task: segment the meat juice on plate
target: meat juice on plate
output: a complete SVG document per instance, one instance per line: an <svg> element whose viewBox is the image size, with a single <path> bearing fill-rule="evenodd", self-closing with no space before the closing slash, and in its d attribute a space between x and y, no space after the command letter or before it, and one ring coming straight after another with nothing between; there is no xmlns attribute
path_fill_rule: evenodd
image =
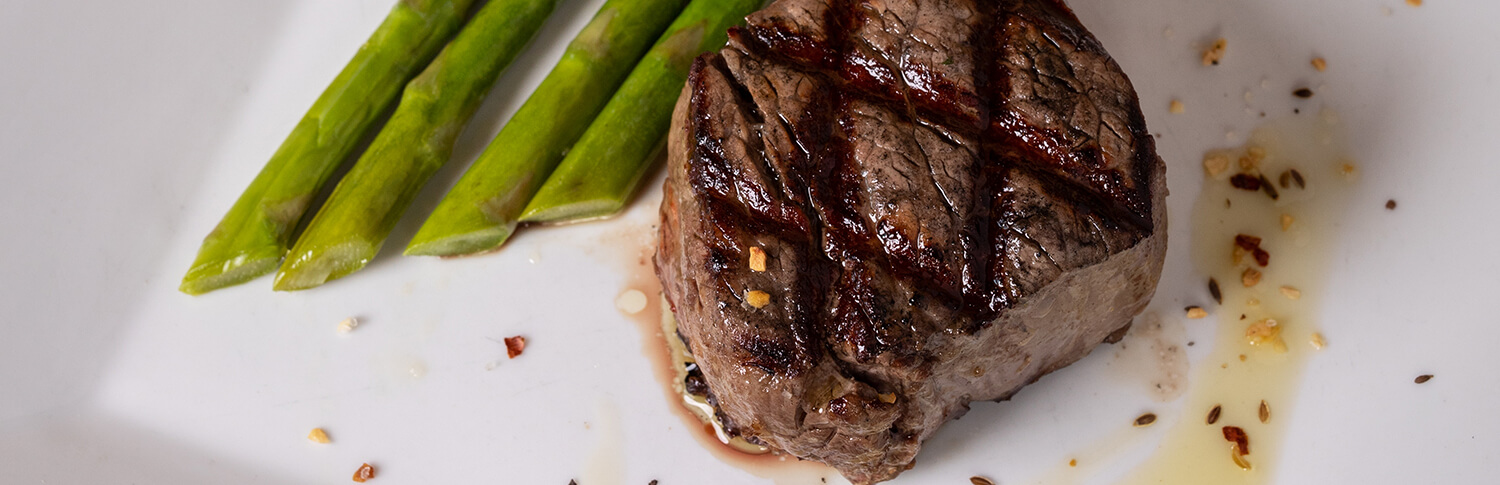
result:
<svg viewBox="0 0 1500 485"><path fill-rule="evenodd" d="M662 295L660 284L651 262L655 247L655 230L642 225L610 239L630 241L635 249L619 259L626 263L627 282L616 301L619 310L636 323L643 335L643 352L652 363L653 371L674 414L678 415L694 438L717 459L758 477L770 480L777 485L824 484L848 483L837 471L819 463L799 460L788 455L775 453L737 437L729 437L712 415L713 411L703 396L688 392L686 381L688 374L686 366L692 359L675 331L675 321ZM646 304L638 306L636 293L644 295ZM641 203L654 207L658 202L648 201Z"/></svg>
<svg viewBox="0 0 1500 485"><path fill-rule="evenodd" d="M1327 110L1321 114L1296 116L1264 124L1242 147L1208 152L1203 163L1204 184L1193 213L1192 251L1194 263L1206 286L1212 277L1223 303L1215 302L1205 287L1201 307L1208 315L1186 325L1217 325L1213 352L1193 369L1184 409L1156 451L1123 483L1138 484L1237 484L1268 483L1275 475L1283 438L1304 367L1326 345L1337 345L1337 335L1323 337L1318 328L1327 262L1334 253L1339 219L1344 215L1359 165L1346 156L1337 115ZM1225 427L1239 428L1248 439L1248 453L1238 453L1236 444L1225 437L1238 433Z"/></svg>

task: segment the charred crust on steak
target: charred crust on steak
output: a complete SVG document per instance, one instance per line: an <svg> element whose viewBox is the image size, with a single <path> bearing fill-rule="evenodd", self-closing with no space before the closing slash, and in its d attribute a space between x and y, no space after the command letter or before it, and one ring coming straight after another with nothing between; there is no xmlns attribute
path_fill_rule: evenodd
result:
<svg viewBox="0 0 1500 485"><path fill-rule="evenodd" d="M698 363L700 380L728 430L781 451L831 464L858 485L886 480L911 467L920 442L975 400L1005 399L1025 385L1080 358L1102 341L1116 341L1154 292L1165 248L1164 171L1128 78L1062 2L1055 0L777 0L730 31L728 47L695 60L673 118L656 269L683 336ZM764 271L747 266L751 247L767 254ZM744 302L749 291L770 301Z"/></svg>

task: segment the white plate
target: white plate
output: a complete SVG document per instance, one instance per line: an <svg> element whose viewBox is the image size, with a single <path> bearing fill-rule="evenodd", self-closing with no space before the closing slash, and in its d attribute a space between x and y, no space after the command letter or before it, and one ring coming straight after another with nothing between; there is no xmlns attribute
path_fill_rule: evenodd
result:
<svg viewBox="0 0 1500 485"><path fill-rule="evenodd" d="M312 292L273 294L266 279L194 299L174 290L198 243L307 107L388 10L391 0L299 1L143 0L132 2L0 2L0 295L0 481L7 483L342 483L362 461L379 465L378 483L441 483L608 484L767 483L706 452L666 400L643 348L653 339L613 307L614 296L648 271L633 259L655 218L656 191L613 222L525 231L499 254L454 261L402 258L394 254L435 201L515 109L602 0L565 1L537 42L508 72L460 143L457 160L429 185L381 258L364 272ZM1284 116L1295 106L1339 110L1363 171L1334 256L1322 326L1332 345L1312 360L1298 393L1278 475L1281 483L1486 483L1500 454L1499 379L1492 355L1500 330L1491 302L1500 287L1493 141L1500 132L1497 87L1500 2L1434 0L1417 9L1396 0L1074 0L1072 6L1131 75L1169 168L1172 249L1154 307L1175 314L1202 293L1188 257L1189 211L1200 184L1200 154L1259 124L1258 111ZM1042 481L1069 457L1109 437L1144 408L1176 421L1182 402L1153 403L1141 379L1116 369L1114 351L1105 348L1001 404L983 404L930 441L914 469L893 483L960 483L978 473L1012 484ZM1169 426L1155 426L1117 443L1111 460L1060 480L1106 483L1146 457ZM1229 39L1228 57L1215 69L1198 65L1200 45L1220 35ZM498 339L520 333L531 340L524 357L507 361ZM302 437L314 426L329 429L334 445L311 445ZM1305 84L1318 90L1312 101L1295 102L1288 92ZM342 337L333 327L351 315L365 324ZM1209 342L1213 326L1188 326L1188 338ZM1314 54L1329 59L1326 74L1307 67ZM1167 115L1170 99L1184 100L1188 114ZM1411 384L1421 372L1438 376L1425 386Z"/></svg>

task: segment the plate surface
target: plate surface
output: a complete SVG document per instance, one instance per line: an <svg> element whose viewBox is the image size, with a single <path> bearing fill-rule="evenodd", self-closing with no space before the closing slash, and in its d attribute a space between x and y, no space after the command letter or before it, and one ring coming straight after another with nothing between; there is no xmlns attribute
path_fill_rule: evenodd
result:
<svg viewBox="0 0 1500 485"><path fill-rule="evenodd" d="M379 483L647 484L757 484L771 481L717 460L667 402L646 349L656 338L614 307L615 296L650 274L638 255L650 239L660 189L653 187L626 215L604 223L526 230L498 254L452 261L398 257L397 251L446 189L530 92L602 0L565 0L536 43L504 76L461 141L454 161L428 186L379 259L362 273L308 293L273 294L266 279L193 299L174 290L198 243L326 84L389 9L391 0L143 0L132 2L0 2L0 227L0 481L7 483L340 483L363 461L380 467ZM1500 176L1491 142L1500 131L1497 91L1500 2L1435 0L1417 8L1397 0L1074 0L1071 5L1131 76L1169 169L1172 248L1153 308L1172 318L1204 297L1188 251L1190 210L1202 180L1199 162L1205 149L1237 144L1263 120L1326 108L1339 112L1363 174L1337 235L1321 324L1331 346L1314 357L1300 384L1277 474L1278 483L1485 483L1500 455L1500 375L1493 371L1500 319L1486 304L1500 289L1494 183ZM1148 456L1169 426L1122 432L1145 409L1169 423L1182 418L1181 401L1153 402L1147 382L1108 346L1000 404L984 403L929 441L915 468L892 484L959 483L978 473L1005 483L1109 483ZM1108 442L1109 458L1058 475L1059 463ZM1218 36L1229 40L1221 66L1201 67L1198 52ZM500 338L527 335L526 355L508 361ZM1212 342L1213 326L1186 323L1185 339ZM313 427L327 428L335 444L315 446L303 438ZM353 315L364 324L347 336L334 332L337 322ZM1309 68L1314 55L1329 59L1326 73ZM1307 101L1289 95L1305 85L1318 93ZM1186 114L1167 113L1172 99L1184 101ZM1417 374L1437 375L1424 386L1411 383ZM1209 349L1189 351L1196 366Z"/></svg>

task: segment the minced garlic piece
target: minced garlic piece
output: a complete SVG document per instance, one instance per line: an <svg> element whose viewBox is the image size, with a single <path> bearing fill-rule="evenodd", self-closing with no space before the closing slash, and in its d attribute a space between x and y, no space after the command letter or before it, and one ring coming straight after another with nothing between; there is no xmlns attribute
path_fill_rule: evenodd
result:
<svg viewBox="0 0 1500 485"><path fill-rule="evenodd" d="M767 292L756 290L751 290L746 292L745 299L747 303L756 308L760 308L764 307L770 303L770 296Z"/></svg>
<svg viewBox="0 0 1500 485"><path fill-rule="evenodd" d="M1247 268L1242 274L1242 284L1246 287L1255 287L1260 281L1263 275L1259 271L1253 268Z"/></svg>
<svg viewBox="0 0 1500 485"><path fill-rule="evenodd" d="M1180 114L1185 113L1185 107L1183 103L1179 100L1172 100L1169 105L1169 112L1173 114Z"/></svg>
<svg viewBox="0 0 1500 485"><path fill-rule="evenodd" d="M762 272L766 271L766 252L759 247L751 247L749 250L749 266L752 271L758 272Z"/></svg>
<svg viewBox="0 0 1500 485"><path fill-rule="evenodd" d="M337 327L337 331L342 334L347 334L353 331L359 324L358 320L354 317L350 317L340 321Z"/></svg>
<svg viewBox="0 0 1500 485"><path fill-rule="evenodd" d="M1205 157L1203 163L1205 171L1210 177L1215 177L1224 172L1229 168L1230 161L1227 155L1221 154L1212 154Z"/></svg>
<svg viewBox="0 0 1500 485"><path fill-rule="evenodd" d="M314 428L309 433L307 437L310 441L321 444L327 444L331 442L331 440L325 431L320 428Z"/></svg>
<svg viewBox="0 0 1500 485"><path fill-rule="evenodd" d="M1290 286L1280 286L1280 292L1287 298L1292 300L1296 300L1300 299L1301 294L1300 290L1294 287Z"/></svg>
<svg viewBox="0 0 1500 485"><path fill-rule="evenodd" d="M1215 41L1213 45L1202 54L1202 62L1204 66L1218 65L1224 54L1227 46L1227 39L1220 38Z"/></svg>
<svg viewBox="0 0 1500 485"><path fill-rule="evenodd" d="M1294 218L1289 214L1282 214L1280 218L1281 227L1284 232L1290 229L1294 222Z"/></svg>
<svg viewBox="0 0 1500 485"><path fill-rule="evenodd" d="M1190 319L1200 319L1205 318L1209 314L1203 308L1196 306L1191 306L1186 309L1186 317Z"/></svg>
<svg viewBox="0 0 1500 485"><path fill-rule="evenodd" d="M1315 332L1311 334L1309 342L1312 347L1317 350L1320 350L1326 347L1326 342L1323 336L1319 332Z"/></svg>
<svg viewBox="0 0 1500 485"><path fill-rule="evenodd" d="M1247 327L1245 335L1249 343L1253 345L1258 345L1270 343L1279 338L1281 330L1279 324L1276 320L1268 318L1256 321Z"/></svg>
<svg viewBox="0 0 1500 485"><path fill-rule="evenodd" d="M1325 71L1327 66L1324 58L1320 57L1316 57L1311 60L1311 64L1317 71L1321 72Z"/></svg>

